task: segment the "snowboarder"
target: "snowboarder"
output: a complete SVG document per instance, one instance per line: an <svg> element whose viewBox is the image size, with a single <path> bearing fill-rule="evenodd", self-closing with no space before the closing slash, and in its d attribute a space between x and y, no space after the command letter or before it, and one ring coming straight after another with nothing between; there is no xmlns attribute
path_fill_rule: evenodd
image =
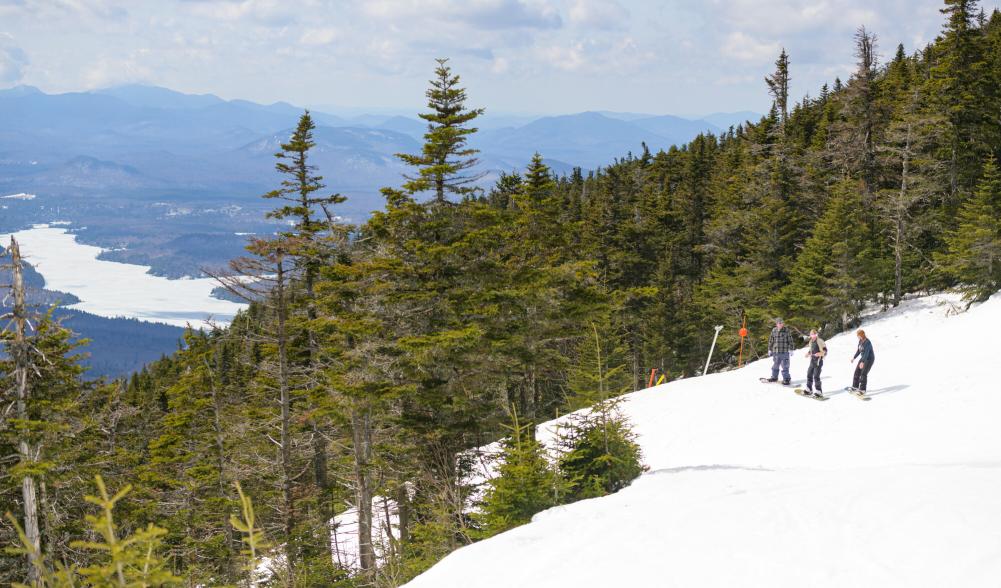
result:
<svg viewBox="0 0 1001 588"><path fill-rule="evenodd" d="M809 336L809 343L806 355L810 360L810 362L807 373L806 390L806 394L813 394L815 389L816 394L822 395L821 376L821 372L823 365L823 360L827 353L827 349L826 342L819 335L816 329L811 329Z"/></svg>
<svg viewBox="0 0 1001 588"><path fill-rule="evenodd" d="M867 377L874 361L874 353L872 343L867 337L864 329L858 329L857 334L859 341L857 352L850 361L854 361L857 357L859 360L855 370L853 378L852 391L857 392L864 395L867 387Z"/></svg>
<svg viewBox="0 0 1001 588"><path fill-rule="evenodd" d="M789 368L790 364L790 354L793 349L793 345L792 338L782 319L778 317L775 321L776 326L771 331L768 342L768 351L773 360L771 377L766 380L769 382L776 382L781 368L783 380L783 385L789 385L791 380Z"/></svg>

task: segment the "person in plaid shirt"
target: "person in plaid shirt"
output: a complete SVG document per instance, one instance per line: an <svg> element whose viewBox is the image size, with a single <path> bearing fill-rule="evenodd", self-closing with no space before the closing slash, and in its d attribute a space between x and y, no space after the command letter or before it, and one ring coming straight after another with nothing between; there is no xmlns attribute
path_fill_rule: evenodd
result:
<svg viewBox="0 0 1001 588"><path fill-rule="evenodd" d="M790 355L793 349L793 343L792 338L782 319L778 318L775 322L776 326L771 331L768 342L768 349L769 355L773 360L771 376L767 381L772 382L776 382L781 368L783 380L783 385L789 385L791 380L790 371Z"/></svg>

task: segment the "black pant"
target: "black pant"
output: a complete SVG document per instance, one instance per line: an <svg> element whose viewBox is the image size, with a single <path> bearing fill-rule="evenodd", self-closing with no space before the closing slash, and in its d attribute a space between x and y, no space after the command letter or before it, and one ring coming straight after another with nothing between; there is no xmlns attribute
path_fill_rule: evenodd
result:
<svg viewBox="0 0 1001 588"><path fill-rule="evenodd" d="M823 365L823 359L821 358L811 356L810 363L808 368L806 384L807 389L814 389L818 392L822 391L821 382L821 372Z"/></svg>
<svg viewBox="0 0 1001 588"><path fill-rule="evenodd" d="M872 367L872 361L865 362L864 367L860 364L856 366L853 379L853 387L865 391L867 386L867 377L869 372Z"/></svg>

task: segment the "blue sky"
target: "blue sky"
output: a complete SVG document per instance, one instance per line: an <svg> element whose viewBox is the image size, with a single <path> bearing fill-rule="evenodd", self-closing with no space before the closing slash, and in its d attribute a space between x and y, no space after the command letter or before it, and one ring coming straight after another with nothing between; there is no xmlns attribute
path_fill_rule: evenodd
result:
<svg viewBox="0 0 1001 588"><path fill-rule="evenodd" d="M0 0L0 87L29 83L50 92L75 91L135 82L161 85L182 91L267 102L283 100L302 105L335 105L364 108L419 109L435 56L448 56L468 87L471 103L496 112L554 113L606 110L692 115L717 111L766 110L769 104L762 80L783 46L791 53L793 92L797 98L839 75L845 78L852 68L852 34L861 24L878 34L881 54L890 56L901 41L910 52L933 39L941 29L940 0L370 0L362 2L319 0Z"/></svg>

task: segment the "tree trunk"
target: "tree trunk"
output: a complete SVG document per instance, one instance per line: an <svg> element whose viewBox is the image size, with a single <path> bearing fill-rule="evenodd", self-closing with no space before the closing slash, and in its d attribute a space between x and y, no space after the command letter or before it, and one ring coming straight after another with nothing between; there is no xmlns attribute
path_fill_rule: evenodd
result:
<svg viewBox="0 0 1001 588"><path fill-rule="evenodd" d="M907 195L909 176L911 134L912 126L908 125L905 139L905 143L902 155L902 165L901 186L898 203L896 209L894 248L895 265L894 270L894 288L893 307L899 306L902 296L902 261L905 238L905 220L907 212Z"/></svg>
<svg viewBox="0 0 1001 588"><path fill-rule="evenodd" d="M401 484L397 492L398 523L400 536L401 552L401 558L404 554L401 551L406 549L406 545L409 540L409 531L410 511L408 490L405 484Z"/></svg>
<svg viewBox="0 0 1001 588"><path fill-rule="evenodd" d="M205 364L210 383L210 388L213 411L213 422L214 444L218 474L217 492L220 498L226 498L228 491L225 470L225 456L224 429L222 423L223 418L222 414L223 408L221 396L215 378L215 372L213 367L206 359ZM235 543L234 528L229 524L228 517L225 513L220 513L222 519L220 528L225 529L227 552L231 551Z"/></svg>
<svg viewBox="0 0 1001 588"><path fill-rule="evenodd" d="M325 548L331 562L335 561L337 556L331 538L332 528L334 515L331 503L332 499L328 473L328 463L326 439L319 424L314 421L312 425L313 433L313 459L314 479L319 492L319 506L320 516L323 522L322 528L324 533Z"/></svg>
<svg viewBox="0 0 1001 588"><path fill-rule="evenodd" d="M27 321L27 314L21 255L16 241L12 236L10 247L12 261L14 309L13 320L15 326L13 352L16 388L16 417L24 424L30 419L28 404L30 393L28 378L30 363L29 351L25 333ZM28 556L28 584L33 585L39 581L39 575L35 566L36 560L40 555L40 532L38 518L38 504L35 478L26 474L22 479L22 495L24 516L23 525L25 535L32 551ZM28 431L19 428L18 449L20 463L25 465L37 460L37 450L30 442Z"/></svg>
<svg viewBox="0 0 1001 588"><path fill-rule="evenodd" d="M360 409L356 407L352 412L352 423L354 463L356 486L356 508L358 520L359 567L366 574L374 570L375 566L375 556L372 541L372 492L369 468L371 464L372 454L372 443L371 418L368 409Z"/></svg>
<svg viewBox="0 0 1001 588"><path fill-rule="evenodd" d="M279 377L281 424L280 445L282 480L282 490L284 509L284 528L286 543L286 560L290 582L294 576L295 547L292 542L295 524L295 515L292 482L291 445L291 420L290 409L291 405L288 360L287 355L287 303L285 295L285 271L283 253L279 251L276 262L276 270L275 301L278 326L277 339L279 366Z"/></svg>

